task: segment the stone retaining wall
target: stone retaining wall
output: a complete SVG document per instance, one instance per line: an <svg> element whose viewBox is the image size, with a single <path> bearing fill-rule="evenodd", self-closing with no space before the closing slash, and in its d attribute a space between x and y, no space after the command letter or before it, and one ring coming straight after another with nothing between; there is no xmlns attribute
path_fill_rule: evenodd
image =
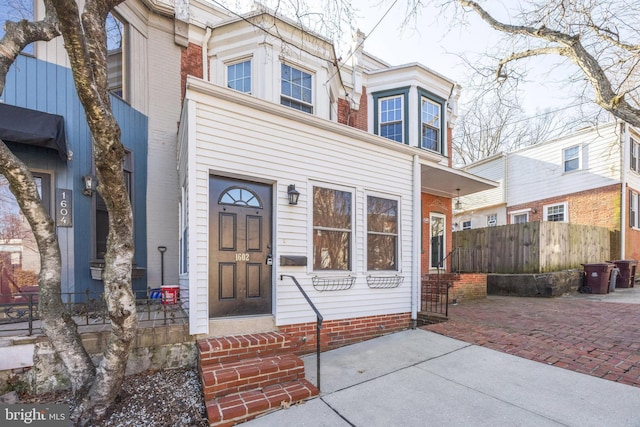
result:
<svg viewBox="0 0 640 427"><path fill-rule="evenodd" d="M62 364L47 337L43 336L19 337L11 339L4 339L0 345L0 359L5 360L0 366L0 393L19 384L35 393L40 393L69 388L69 381ZM165 369L197 366L197 349L194 337L189 336L187 324L159 326L151 328L138 328L137 338L128 361L126 374L131 375L151 369ZM96 364L99 362L111 332L106 330L98 332L86 332L81 334L83 344ZM21 357L6 361L12 354L19 354Z"/></svg>

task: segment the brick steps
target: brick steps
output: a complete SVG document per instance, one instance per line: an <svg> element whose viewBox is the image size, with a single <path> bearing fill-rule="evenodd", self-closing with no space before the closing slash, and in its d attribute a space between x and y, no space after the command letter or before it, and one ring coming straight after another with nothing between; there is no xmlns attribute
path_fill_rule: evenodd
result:
<svg viewBox="0 0 640 427"><path fill-rule="evenodd" d="M287 355L280 355L263 358L251 358L236 362L230 362L205 366L201 368L201 376L203 380L203 390L205 399L212 399L228 394L243 391L254 388L261 388L282 382L286 382L304 378L304 364L301 359L292 354Z"/></svg>
<svg viewBox="0 0 640 427"><path fill-rule="evenodd" d="M207 401L206 408L210 426L222 427L231 426L238 423L252 419L261 414L281 408L285 408L293 404L304 401L317 395L318 391L316 387L305 379L273 385L258 389L235 393L213 400Z"/></svg>
<svg viewBox="0 0 640 427"><path fill-rule="evenodd" d="M230 426L253 418L263 413L291 405L318 395L318 389L305 379L304 364L291 350L291 339L288 334L270 332L265 333L215 338L199 341L198 346L200 354L200 370L208 418L211 426Z"/></svg>

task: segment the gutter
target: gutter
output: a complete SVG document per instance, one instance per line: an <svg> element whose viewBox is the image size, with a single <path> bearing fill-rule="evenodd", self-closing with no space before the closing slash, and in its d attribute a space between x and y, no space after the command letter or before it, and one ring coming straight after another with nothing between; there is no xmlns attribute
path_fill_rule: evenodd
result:
<svg viewBox="0 0 640 427"><path fill-rule="evenodd" d="M202 65L203 71L202 69L203 80L210 81L209 75L208 58L208 44L210 40L212 32L211 27L207 26L206 29L205 34L203 38L202 45Z"/></svg>
<svg viewBox="0 0 640 427"><path fill-rule="evenodd" d="M626 122L620 122L620 129L621 133L620 138L623 152L621 158L621 190L620 233L620 259L625 259L626 245L627 213L627 203L626 199L627 189L627 157L630 151L630 139L628 125Z"/></svg>
<svg viewBox="0 0 640 427"><path fill-rule="evenodd" d="M421 219L421 168L418 155L413 155L413 162L413 239L412 260L411 312L412 328L415 329L417 325L417 317L421 284L420 275L420 262L421 228L422 224Z"/></svg>

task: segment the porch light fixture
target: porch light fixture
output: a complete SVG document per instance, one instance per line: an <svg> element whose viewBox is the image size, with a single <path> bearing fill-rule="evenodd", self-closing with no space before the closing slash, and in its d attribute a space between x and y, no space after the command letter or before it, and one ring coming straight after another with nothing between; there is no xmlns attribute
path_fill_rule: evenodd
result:
<svg viewBox="0 0 640 427"><path fill-rule="evenodd" d="M288 187L288 192L287 190L289 204L292 205L297 205L300 194L295 188L295 184L290 184Z"/></svg>
<svg viewBox="0 0 640 427"><path fill-rule="evenodd" d="M454 206L454 210L462 210L462 204L460 200L460 190L458 187L457 192L457 199Z"/></svg>
<svg viewBox="0 0 640 427"><path fill-rule="evenodd" d="M97 181L95 177L91 175L86 175L82 177L83 182L83 186L82 193L86 196L92 196L94 191L96 190L97 185Z"/></svg>

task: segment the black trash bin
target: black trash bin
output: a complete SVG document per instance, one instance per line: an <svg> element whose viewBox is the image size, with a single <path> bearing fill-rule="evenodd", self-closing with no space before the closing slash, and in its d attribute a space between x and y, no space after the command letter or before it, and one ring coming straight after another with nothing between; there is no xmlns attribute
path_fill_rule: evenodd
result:
<svg viewBox="0 0 640 427"><path fill-rule="evenodd" d="M616 280L616 288L629 288L634 286L635 277L637 264L638 260L616 260L614 261L608 261L615 264L615 265L619 270L619 274Z"/></svg>
<svg viewBox="0 0 640 427"><path fill-rule="evenodd" d="M582 264L584 268L584 288L592 294L606 294L609 290L609 283L611 272L615 266L615 264L609 263L595 263L591 264Z"/></svg>

